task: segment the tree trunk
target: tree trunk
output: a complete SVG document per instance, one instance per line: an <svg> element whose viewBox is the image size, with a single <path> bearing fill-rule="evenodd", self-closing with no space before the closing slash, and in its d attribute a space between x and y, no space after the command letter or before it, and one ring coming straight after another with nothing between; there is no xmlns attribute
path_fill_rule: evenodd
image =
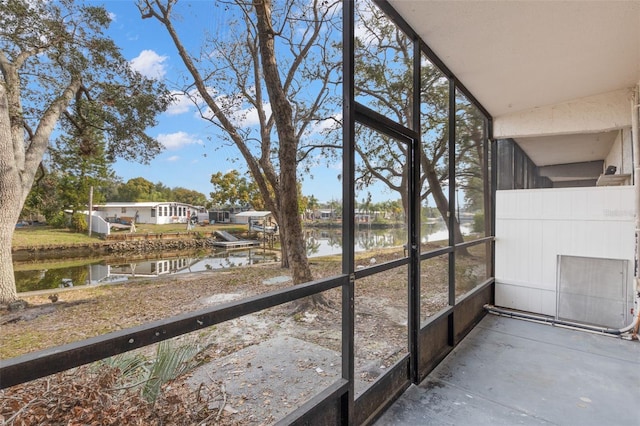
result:
<svg viewBox="0 0 640 426"><path fill-rule="evenodd" d="M14 273L13 269L11 247L12 239L18 215L16 215L11 212L6 212L11 214L0 215L0 244L0 264L3 265L0 269L0 305L4 305L16 300L17 296ZM5 203L0 203L0 208L4 209ZM15 220L10 221L9 217L15 217Z"/></svg>
<svg viewBox="0 0 640 426"><path fill-rule="evenodd" d="M289 268L290 264L289 262L288 249L286 243L285 243L287 235L287 230L285 226L283 226L284 222L281 218L281 215L279 215L277 221L279 225L279 234L281 245L281 268Z"/></svg>
<svg viewBox="0 0 640 426"><path fill-rule="evenodd" d="M312 277L304 245L302 230L302 222L298 213L297 157L298 142L293 121L293 111L281 82L275 52L275 33L271 26L271 0L257 0L253 3L256 10L260 53L264 74L264 78L275 119L276 128L280 144L279 149L280 178L279 185L280 214L282 222L282 226L285 230L283 243L286 248L287 256L295 284L311 281Z"/></svg>
<svg viewBox="0 0 640 426"><path fill-rule="evenodd" d="M449 229L449 203L442 190L442 188L434 170L430 166L425 172L426 177L431 189L431 194L435 201L437 207L447 226ZM454 244L459 244L465 241L461 232L458 218L454 217L453 222ZM469 255L467 248L456 251L462 255Z"/></svg>
<svg viewBox="0 0 640 426"><path fill-rule="evenodd" d="M10 302L17 299L12 263L11 246L16 223L32 185L37 171L49 143L49 138L61 115L80 88L80 78L73 78L65 89L48 107L40 119L35 133L26 142L20 95L20 81L17 69L11 64L3 63L3 74L6 84L0 84L0 245L0 303Z"/></svg>
<svg viewBox="0 0 640 426"><path fill-rule="evenodd" d="M0 84L0 304L6 304L16 300L17 296L13 270L11 249L13 233L22 207L22 198L20 178L15 163L11 132L7 98L5 89Z"/></svg>

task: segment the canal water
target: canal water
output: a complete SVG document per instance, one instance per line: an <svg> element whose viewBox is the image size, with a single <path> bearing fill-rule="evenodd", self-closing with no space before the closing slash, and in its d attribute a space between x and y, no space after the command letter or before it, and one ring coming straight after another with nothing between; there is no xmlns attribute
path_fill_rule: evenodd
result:
<svg viewBox="0 0 640 426"><path fill-rule="evenodd" d="M218 250L201 253L190 252L169 256L138 259L107 258L51 260L26 263L22 262L14 263L14 267L17 291L22 292L80 286L105 284L123 282L137 278L148 278L252 265L267 262L279 262L279 253L258 247L254 248L230 251ZM355 236L355 249L358 252L402 246L407 242L406 229L372 229L360 226ZM316 257L341 254L342 250L342 237L339 228L316 228L305 230L308 257ZM422 232L423 242L445 240L449 233L443 225L426 225Z"/></svg>

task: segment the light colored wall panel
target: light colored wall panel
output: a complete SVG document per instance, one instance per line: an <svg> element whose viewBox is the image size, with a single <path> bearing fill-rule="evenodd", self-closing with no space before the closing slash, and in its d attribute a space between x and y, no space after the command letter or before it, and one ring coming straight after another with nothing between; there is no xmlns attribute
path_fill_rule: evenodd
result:
<svg viewBox="0 0 640 426"><path fill-rule="evenodd" d="M612 165L616 166L619 173L624 173L623 168L624 162L624 158L622 142L622 131L620 131L616 138L605 160L605 167Z"/></svg>
<svg viewBox="0 0 640 426"><path fill-rule="evenodd" d="M552 316L554 315L556 310L557 294L555 290L551 291L540 291L541 300L541 304L539 313Z"/></svg>
<svg viewBox="0 0 640 426"><path fill-rule="evenodd" d="M545 210L543 202L544 202L543 198L541 193L534 191L528 191L528 197L531 202L529 206L529 212L532 217L537 218L542 218L544 214Z"/></svg>
<svg viewBox="0 0 640 426"><path fill-rule="evenodd" d="M555 315L556 297L555 291L543 290L536 288L532 288L521 285L517 285L501 283L496 283L496 305L529 312L533 312L545 315Z"/></svg>
<svg viewBox="0 0 640 426"><path fill-rule="evenodd" d="M616 187L599 187L498 191L496 197L496 303L502 306L550 315L556 314L557 255L564 255L629 260L633 265L634 245L634 212L633 208L634 192L631 186ZM630 288L633 271L629 270Z"/></svg>
<svg viewBox="0 0 640 426"><path fill-rule="evenodd" d="M617 173L622 174L631 174L633 167L633 157L631 135L631 131L628 127L620 130L605 160L605 166L608 166L612 165L617 167Z"/></svg>
<svg viewBox="0 0 640 426"><path fill-rule="evenodd" d="M538 237L538 238L530 238L530 244L527 245L529 250L528 253L529 278L531 282L543 282L543 268L544 260L543 239ZM529 221L529 230L528 234L534 236L542 234L544 227L542 221L539 220L535 221Z"/></svg>
<svg viewBox="0 0 640 426"><path fill-rule="evenodd" d="M526 287L518 285L502 283L496 283L496 292L495 301L496 305L508 307L520 310L526 310Z"/></svg>
<svg viewBox="0 0 640 426"><path fill-rule="evenodd" d="M623 89L616 91L548 106L538 107L528 110L507 114L494 118L494 138L515 138L520 137L600 132L618 129L631 126L631 115L629 111L629 98L631 89Z"/></svg>
<svg viewBox="0 0 640 426"><path fill-rule="evenodd" d="M549 220L544 222L540 236L541 243L543 247L543 254L541 267L542 271L542 277L540 281L540 286L549 290L555 290L556 272L556 251L560 250L561 243L567 238L567 228L562 226L562 222Z"/></svg>

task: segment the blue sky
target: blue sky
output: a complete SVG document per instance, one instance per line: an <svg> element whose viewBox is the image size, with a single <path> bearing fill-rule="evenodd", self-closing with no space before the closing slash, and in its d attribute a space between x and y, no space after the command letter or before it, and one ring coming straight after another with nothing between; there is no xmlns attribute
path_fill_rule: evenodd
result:
<svg viewBox="0 0 640 426"><path fill-rule="evenodd" d="M169 110L160 116L156 127L149 130L149 134L159 140L166 149L148 165L119 160L114 167L115 173L125 181L140 176L155 183L160 182L169 187L183 187L204 193L208 197L213 188L210 182L211 174L236 169L246 173L246 165L234 146L222 144L217 136L218 130L209 123L196 116L196 108L189 102L185 100L172 105ZM133 1L110 1L102 2L114 18L108 33L122 49L124 55L136 70L147 76L166 80L171 88L176 88L169 82L175 82L185 73L183 64L165 29L154 19L143 20ZM185 4L179 10L183 19L175 24L184 44L191 48L199 49L204 31L220 34L226 31L224 14L209 1L197 1ZM341 172L341 164L334 159L333 163L320 161L303 180L303 195L313 195L321 202L341 199L341 184L337 177ZM375 191L374 201L380 199L381 191ZM233 158L241 159L235 162L229 162ZM382 199L390 198L387 193Z"/></svg>

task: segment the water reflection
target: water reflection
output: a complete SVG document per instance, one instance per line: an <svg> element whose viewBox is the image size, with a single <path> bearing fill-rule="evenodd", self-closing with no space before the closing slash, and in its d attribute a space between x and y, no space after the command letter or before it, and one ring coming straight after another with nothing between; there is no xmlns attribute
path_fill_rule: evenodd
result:
<svg viewBox="0 0 640 426"><path fill-rule="evenodd" d="M232 251L223 251L200 255L192 253L163 258L132 260L128 261L103 259L92 259L85 262L75 262L75 266L68 266L68 262L47 262L46 269L37 263L27 265L22 264L18 267L14 264L17 291L21 292L68 287L82 285L92 285L127 281L132 278L151 278L165 275L204 271L278 261L278 253L257 248ZM401 247L406 244L406 229L402 228L375 229L368 226L360 226L355 234L355 251L360 252L384 248ZM343 242L341 228L313 228L305 230L308 257L316 257L341 254ZM448 230L442 221L423 225L422 234L422 242L443 241L443 245L447 245ZM463 234L470 233L470 226L462 225Z"/></svg>
<svg viewBox="0 0 640 426"><path fill-rule="evenodd" d="M57 265L53 262L47 263L48 269L41 269L38 264L33 264L33 269L26 270L25 265L21 265L15 273L17 291L22 292L78 286L102 284L126 281L133 278L153 278L165 275L197 272L278 261L278 256L275 252L258 249L247 249L245 250L216 252L203 256L194 254L164 258L132 260L125 262L121 260L100 260L74 266L66 266L61 262Z"/></svg>
<svg viewBox="0 0 640 426"><path fill-rule="evenodd" d="M366 251L378 248L398 247L406 244L406 232L403 228L397 229L375 229L367 228L358 230L355 234L355 251ZM314 228L306 230L305 234L307 246L307 255L310 257L317 257L341 254L343 243L342 232L337 229Z"/></svg>
<svg viewBox="0 0 640 426"><path fill-rule="evenodd" d="M382 248L401 247L407 243L407 231L403 228L391 228L377 229L364 226L360 226L355 233L355 252L362 252ZM307 249L307 256L316 257L341 254L343 242L342 233L339 228L313 228L305 230ZM422 243L442 241L443 245L448 245L448 230L443 221L435 221L423 225L421 232ZM463 235L468 235L471 231L471 224L462 223L461 228Z"/></svg>

